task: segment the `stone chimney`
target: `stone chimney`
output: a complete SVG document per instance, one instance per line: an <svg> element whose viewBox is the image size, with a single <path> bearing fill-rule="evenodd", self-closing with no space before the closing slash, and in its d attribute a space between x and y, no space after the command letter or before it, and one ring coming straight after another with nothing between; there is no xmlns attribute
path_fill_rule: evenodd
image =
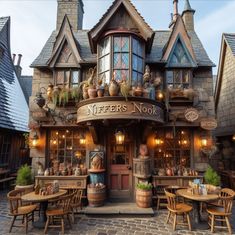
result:
<svg viewBox="0 0 235 235"><path fill-rule="evenodd" d="M16 65L13 66L15 66L15 70L18 77L20 78L21 76L22 70L21 63L22 55L20 54L18 54L18 60ZM13 59L14 57L13 64L15 62L15 58L13 53Z"/></svg>
<svg viewBox="0 0 235 235"><path fill-rule="evenodd" d="M192 9L190 4L189 0L185 0L185 4L184 9L182 13L182 17L186 28L188 31L194 31L194 16L195 10Z"/></svg>
<svg viewBox="0 0 235 235"><path fill-rule="evenodd" d="M81 0L57 0L58 5L57 12L57 24L56 29L59 30L65 15L67 15L69 19L69 21L74 31L82 29L83 23L83 16L84 12L83 5L83 1Z"/></svg>
<svg viewBox="0 0 235 235"><path fill-rule="evenodd" d="M178 0L173 0L173 5L174 9L173 10L173 14L171 14L172 18L171 16L172 20L171 18L171 24L170 22L169 28L173 29L171 28L173 28L174 24L176 21L179 14L178 11Z"/></svg>

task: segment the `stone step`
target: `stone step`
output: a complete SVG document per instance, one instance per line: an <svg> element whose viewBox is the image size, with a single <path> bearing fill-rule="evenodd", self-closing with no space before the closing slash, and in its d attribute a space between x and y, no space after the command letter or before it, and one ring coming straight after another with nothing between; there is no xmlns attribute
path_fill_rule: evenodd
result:
<svg viewBox="0 0 235 235"><path fill-rule="evenodd" d="M106 203L104 206L100 207L91 207L89 206L84 208L83 213L87 215L127 215L138 216L142 215L149 216L154 216L154 212L152 208L141 208L137 207L136 203Z"/></svg>

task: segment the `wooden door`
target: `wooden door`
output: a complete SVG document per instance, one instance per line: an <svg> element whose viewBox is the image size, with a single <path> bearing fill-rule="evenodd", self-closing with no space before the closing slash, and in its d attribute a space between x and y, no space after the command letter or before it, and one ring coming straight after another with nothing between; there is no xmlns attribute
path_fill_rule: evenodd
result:
<svg viewBox="0 0 235 235"><path fill-rule="evenodd" d="M119 145L117 145L114 141L110 141L108 147L109 148L108 155L108 185L109 197L110 201L132 201L133 194L132 175L132 169L133 147L133 143L131 142L125 142L125 144Z"/></svg>

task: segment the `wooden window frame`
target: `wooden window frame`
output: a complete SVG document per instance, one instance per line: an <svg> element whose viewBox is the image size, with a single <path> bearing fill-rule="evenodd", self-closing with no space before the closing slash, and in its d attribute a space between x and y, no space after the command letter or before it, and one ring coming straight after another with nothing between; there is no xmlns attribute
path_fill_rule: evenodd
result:
<svg viewBox="0 0 235 235"><path fill-rule="evenodd" d="M52 129L48 132L48 157L47 162L46 160L48 166L52 164L50 161L52 156L54 155L55 159L59 161L59 163L69 162L72 166L73 164L73 159L75 156L75 152L78 151L85 153L84 154L83 156L82 154L80 160L77 160L77 164L82 164L85 166L87 165L86 161L87 157L87 152L86 145L83 145L79 144L79 147L74 145L74 143L75 139L80 139L80 137L79 138L75 138L75 133L75 132L79 132L79 136L84 136L85 136L85 132L86 131L82 130L62 129L64 128L56 130ZM63 151L64 153L63 158L63 162L60 161L59 152L59 151ZM64 147L59 148L59 141L61 140L64 139ZM73 135L67 138L66 134L68 130ZM62 131L63 132L65 136L65 138L60 138L59 135ZM68 140L71 140L71 149L68 149ZM54 139L55 141L56 139L57 143L54 148L52 148ZM66 151L71 151L71 155L69 156L66 155ZM52 136L53 131L54 132L58 132L58 135L54 135L57 137ZM71 161L66 161L69 160Z"/></svg>
<svg viewBox="0 0 235 235"><path fill-rule="evenodd" d="M171 89L187 89L192 88L193 79L193 75L191 70L189 69L168 69L166 72L166 88L169 88L169 86L172 86ZM186 82L183 82L183 76L185 72L189 73L189 80L186 84ZM171 83L168 82L168 73L171 72L173 73L173 82ZM175 82L175 74L178 73L179 73L181 82Z"/></svg>
<svg viewBox="0 0 235 235"><path fill-rule="evenodd" d="M80 69L68 68L58 68L60 69L55 69L54 72L54 85L56 86L63 87L67 86L69 88L73 88L71 87L78 86L80 84L81 80L81 71ZM78 83L72 83L72 73L74 72L78 72ZM59 72L62 72L63 74L63 83L58 83L57 81L57 77ZM66 84L66 75L67 77L66 73L69 73L68 81Z"/></svg>
<svg viewBox="0 0 235 235"><path fill-rule="evenodd" d="M190 168L194 165L192 156L193 150L192 152L193 146L193 136L190 129L184 128L177 128L178 133L183 131L185 134L184 133L184 137L188 142L188 144L184 146L181 142L181 146L178 146L180 145L176 143L183 140L183 136L181 133L180 139L178 135L174 137L173 134L173 130L168 129L164 130L159 130L157 133L157 138L161 138L163 140L163 144L154 147L154 160L153 158L154 163L153 164L155 169L166 168L168 163L171 161L174 161L174 166L179 166L179 164L185 153L188 151L189 155L186 160L190 161L189 162L189 164L185 166L187 167L185 168ZM173 145L172 148L170 148L166 146L166 141L172 141ZM174 156L170 157L169 155L168 157L171 158L168 162L166 160L167 156L166 155L170 153L171 152L172 152ZM172 133L172 137L171 138L167 138L167 133ZM159 165L155 165L160 161L162 165L158 166ZM177 152L181 154L177 156ZM173 167L172 164L171 167Z"/></svg>

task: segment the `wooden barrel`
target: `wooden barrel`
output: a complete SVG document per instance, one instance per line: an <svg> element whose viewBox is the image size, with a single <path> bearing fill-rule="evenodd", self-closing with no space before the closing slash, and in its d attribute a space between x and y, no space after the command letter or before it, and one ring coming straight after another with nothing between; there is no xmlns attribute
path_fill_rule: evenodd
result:
<svg viewBox="0 0 235 235"><path fill-rule="evenodd" d="M106 196L106 187L104 186L101 188L92 188L88 187L87 190L87 196L89 204L89 206L95 207L99 207L104 205L104 203Z"/></svg>
<svg viewBox="0 0 235 235"><path fill-rule="evenodd" d="M143 208L147 208L151 207L152 199L152 190L146 190L136 189L136 200L137 206Z"/></svg>

